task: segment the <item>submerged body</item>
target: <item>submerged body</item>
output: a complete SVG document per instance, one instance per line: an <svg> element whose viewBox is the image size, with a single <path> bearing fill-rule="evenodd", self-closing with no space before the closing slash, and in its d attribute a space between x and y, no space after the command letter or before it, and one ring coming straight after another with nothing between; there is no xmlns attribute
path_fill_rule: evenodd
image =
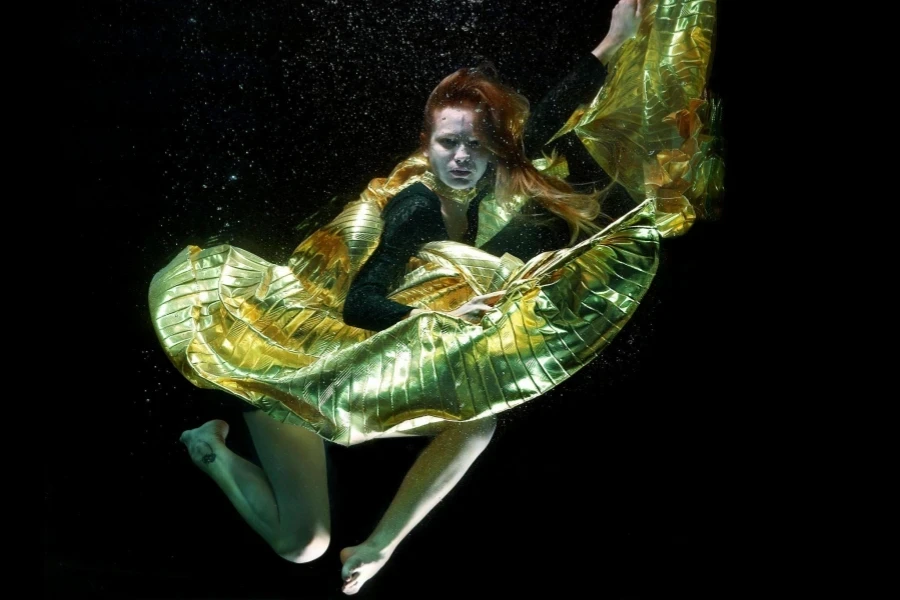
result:
<svg viewBox="0 0 900 600"><path fill-rule="evenodd" d="M716 181L699 136L703 123L699 118L714 19L708 13L714 2L676 2L664 7L623 0L615 7L609 34L539 106L523 132L515 122L505 125L528 152L530 177L561 177L597 166L614 175L635 201L634 209L572 246L574 212L525 197L500 198L500 183L511 169L526 169L480 131L477 117L455 106L425 113L437 122L420 151L396 167L388 177L376 180L334 220L299 245L286 265L276 265L233 246L188 247L152 280L150 295L151 317L164 350L184 375L197 386L226 391L252 409L245 416L262 462L258 467L227 449L228 423L215 420L182 435L196 465L213 478L251 527L284 559L305 563L326 552L330 529L323 440L349 445L387 436L420 435L433 438L412 467L379 524L362 544L342 550L344 592L353 594L386 563L400 542L460 479L492 438L494 415L539 396L577 372L606 346L633 314L655 273L661 237L685 232ZM569 164L540 157L552 147L565 150ZM604 86L605 64L615 55L617 66ZM664 76L672 68L672 61L682 80ZM590 160L575 160L578 151Z"/></svg>

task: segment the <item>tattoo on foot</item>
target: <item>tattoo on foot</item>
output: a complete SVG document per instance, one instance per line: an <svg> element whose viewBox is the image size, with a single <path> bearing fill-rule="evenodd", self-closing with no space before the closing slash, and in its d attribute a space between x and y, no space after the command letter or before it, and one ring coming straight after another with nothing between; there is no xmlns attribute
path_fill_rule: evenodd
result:
<svg viewBox="0 0 900 600"><path fill-rule="evenodd" d="M202 456L202 462L205 464L210 464L216 460L216 454L212 451L212 447L206 442L202 442L210 447L210 452Z"/></svg>

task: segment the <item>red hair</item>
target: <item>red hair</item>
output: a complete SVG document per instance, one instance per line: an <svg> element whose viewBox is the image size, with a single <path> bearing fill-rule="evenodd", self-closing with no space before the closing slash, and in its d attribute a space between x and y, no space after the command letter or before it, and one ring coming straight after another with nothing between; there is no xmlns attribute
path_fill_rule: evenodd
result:
<svg viewBox="0 0 900 600"><path fill-rule="evenodd" d="M435 125L434 117L438 110L448 107L461 107L473 110L476 116L475 127L481 141L496 159L495 195L500 202L508 201L518 194L533 199L549 211L566 220L572 233L570 243L574 243L582 231L589 234L600 230L594 220L601 216L600 201L601 192L586 194L577 193L564 180L543 174L535 168L525 154L523 139L524 129L531 110L528 100L516 91L497 80L492 66L488 65L473 69L463 68L444 78L431 93L426 103L421 139L424 151L430 141Z"/></svg>

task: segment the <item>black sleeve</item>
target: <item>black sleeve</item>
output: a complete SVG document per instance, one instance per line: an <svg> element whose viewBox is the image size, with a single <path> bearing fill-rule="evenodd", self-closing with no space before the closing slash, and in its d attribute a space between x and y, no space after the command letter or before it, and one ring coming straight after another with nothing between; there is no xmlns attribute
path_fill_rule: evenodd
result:
<svg viewBox="0 0 900 600"><path fill-rule="evenodd" d="M570 182L575 183L591 181L607 178L581 143L574 135L568 134L550 144L545 144L565 123L578 106L590 102L605 82L608 70L593 54L589 54L578 61L572 71L532 109L524 134L524 145L527 156L533 160L541 157L543 152L549 155L554 148L560 154L566 156L570 167Z"/></svg>
<svg viewBox="0 0 900 600"><path fill-rule="evenodd" d="M565 123L577 107L592 100L604 83L607 73L606 67L593 54L589 54L578 61L572 71L536 105L532 109L524 134L525 153L531 158L538 158L541 154L542 147Z"/></svg>
<svg viewBox="0 0 900 600"><path fill-rule="evenodd" d="M438 202L424 194L406 193L394 198L386 207L382 215L384 225L379 245L354 279L348 292L343 309L343 318L345 323L359 328L376 331L385 329L406 317L412 308L387 298L390 288L402 274L407 263L424 243L442 238L440 206Z"/></svg>

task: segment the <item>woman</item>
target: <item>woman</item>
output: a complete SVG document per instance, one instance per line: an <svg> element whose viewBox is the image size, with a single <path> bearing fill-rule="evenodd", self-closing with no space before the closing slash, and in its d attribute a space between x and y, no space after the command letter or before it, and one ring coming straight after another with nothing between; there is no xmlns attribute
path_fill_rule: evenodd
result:
<svg viewBox="0 0 900 600"><path fill-rule="evenodd" d="M348 445L380 437L412 435L431 437L373 532L361 544L341 550L344 593L353 594L384 566L401 541L458 482L492 438L495 413L541 394L575 372L603 347L629 318L654 274L659 233L654 210L646 201L603 232L566 250L549 253L597 230L598 193L579 194L552 173L564 173L556 160L544 160L542 174L526 159L522 139L527 105L515 94L482 74L462 71L441 82L426 107L422 152L401 163L387 179L377 180L340 217L299 246L287 266L272 265L234 247L188 248L151 283L150 304L159 339L181 372L198 386L229 391L253 407L245 415L261 468L227 448L228 423L217 419L181 435L196 465L214 479L245 520L284 558L301 564L322 556L329 544L330 518L323 439ZM641 1L621 0L613 11L610 29L591 57L539 107L525 138L542 140L560 128L569 114L603 84L605 65L636 32L645 15ZM473 80L482 93L470 95Z"/></svg>
<svg viewBox="0 0 900 600"><path fill-rule="evenodd" d="M426 105L421 155L434 177L405 187L390 200L382 212L384 227L378 247L352 282L342 313L347 324L375 331L385 329L404 319L424 312L386 298L409 260L426 243L444 239L474 245L478 231L479 206L491 189L498 201L508 203L517 195L529 199L512 221L480 248L498 257L508 252L523 259L567 246L584 231L597 232L594 222L600 212L597 194L576 194L563 180L541 174L525 155L520 124L526 121L528 106L523 98L482 71L462 69L444 79L431 94ZM490 307L482 302L502 294L475 298L449 314L475 321L480 312ZM602 82L602 63L592 58L597 66L581 68Z"/></svg>

